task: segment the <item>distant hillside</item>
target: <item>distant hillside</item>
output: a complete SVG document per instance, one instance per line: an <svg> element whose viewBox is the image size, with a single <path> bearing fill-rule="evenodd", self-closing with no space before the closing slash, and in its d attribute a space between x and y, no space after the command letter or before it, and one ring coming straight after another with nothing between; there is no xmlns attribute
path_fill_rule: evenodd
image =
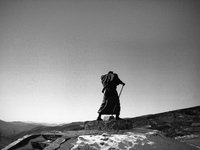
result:
<svg viewBox="0 0 200 150"><path fill-rule="evenodd" d="M83 130L84 128L84 122L73 122L71 123L58 126L39 126L27 131L22 132L14 136L15 139L17 139L25 135L36 133L40 133L46 131L72 131Z"/></svg>
<svg viewBox="0 0 200 150"><path fill-rule="evenodd" d="M29 121L30 122L28 122L15 121L11 122L10 123L18 125L23 125L21 126L25 125L25 127L28 123L28 125L39 126L57 126L60 124L46 123L41 123Z"/></svg>
<svg viewBox="0 0 200 150"><path fill-rule="evenodd" d="M0 130L1 134L10 135L18 134L19 133L25 131L30 130L40 125L36 124L34 124L22 122L6 122L2 120L0 120Z"/></svg>

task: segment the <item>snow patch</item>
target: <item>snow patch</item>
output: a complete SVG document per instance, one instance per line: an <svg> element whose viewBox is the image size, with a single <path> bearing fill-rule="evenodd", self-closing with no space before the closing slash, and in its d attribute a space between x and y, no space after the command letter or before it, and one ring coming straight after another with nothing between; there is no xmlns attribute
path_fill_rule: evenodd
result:
<svg viewBox="0 0 200 150"><path fill-rule="evenodd" d="M107 150L111 148L116 149L129 149L134 148L134 146L139 144L140 145L144 146L145 144L152 145L150 146L154 145L154 142L147 139L147 135L146 134L142 134L130 132L125 133L127 134L109 134L105 133L101 135L85 135L79 136L77 142L73 144L72 150L74 150L78 148L83 147L89 146L95 149L98 149ZM151 132L150 134L152 134Z"/></svg>

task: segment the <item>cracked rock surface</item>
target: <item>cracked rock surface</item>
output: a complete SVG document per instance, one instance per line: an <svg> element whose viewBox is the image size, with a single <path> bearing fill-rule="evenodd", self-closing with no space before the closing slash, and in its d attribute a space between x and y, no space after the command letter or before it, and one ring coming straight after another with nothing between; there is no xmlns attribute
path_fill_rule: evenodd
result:
<svg viewBox="0 0 200 150"><path fill-rule="evenodd" d="M13 150L11 149L20 150L29 150L27 149L37 150L86 150L84 149L91 150L98 150L100 149L105 150L109 150L114 149L119 150L136 149L143 150L148 149L146 150L156 149L169 150L167 149L174 150L180 149L183 150L195 150L199 148L176 140L165 136L159 131L155 130L138 128L132 130L113 132L109 132L94 130L72 131L68 132L52 133L51 132L27 136L5 148L2 150Z"/></svg>

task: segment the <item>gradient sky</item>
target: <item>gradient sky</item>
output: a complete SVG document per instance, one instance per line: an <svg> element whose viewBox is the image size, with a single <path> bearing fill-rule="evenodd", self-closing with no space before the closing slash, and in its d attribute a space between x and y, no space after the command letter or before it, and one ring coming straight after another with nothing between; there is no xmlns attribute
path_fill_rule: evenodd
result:
<svg viewBox="0 0 200 150"><path fill-rule="evenodd" d="M121 104L121 117L132 117L200 105L200 64L199 60L200 56L200 0L194 0L110 0L0 0L0 119L7 121L30 121L54 123L65 123L75 121L80 121L93 120L97 118L97 112L101 104L103 95L101 92L102 88L100 76L111 70L117 73L122 81L126 83L120 98ZM119 91L122 86L118 86Z"/></svg>

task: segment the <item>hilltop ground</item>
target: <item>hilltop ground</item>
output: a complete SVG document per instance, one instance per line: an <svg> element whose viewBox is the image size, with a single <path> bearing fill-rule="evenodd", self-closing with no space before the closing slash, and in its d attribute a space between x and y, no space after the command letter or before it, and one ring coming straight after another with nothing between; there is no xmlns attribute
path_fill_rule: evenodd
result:
<svg viewBox="0 0 200 150"><path fill-rule="evenodd" d="M166 149L175 150L179 149L184 150L191 150L200 149L200 106L197 107L189 108L157 114L125 119L121 121L112 120L108 121L90 121L74 123L67 125L51 127L39 127L29 131L20 134L21 137L26 134L30 134L18 140L4 148L4 150L16 149L20 150L33 149L41 149L50 150L57 149L61 150L68 149L143 149L141 150L148 149L148 150L155 149L160 149L164 150ZM77 130L75 131L69 131L71 130Z"/></svg>

